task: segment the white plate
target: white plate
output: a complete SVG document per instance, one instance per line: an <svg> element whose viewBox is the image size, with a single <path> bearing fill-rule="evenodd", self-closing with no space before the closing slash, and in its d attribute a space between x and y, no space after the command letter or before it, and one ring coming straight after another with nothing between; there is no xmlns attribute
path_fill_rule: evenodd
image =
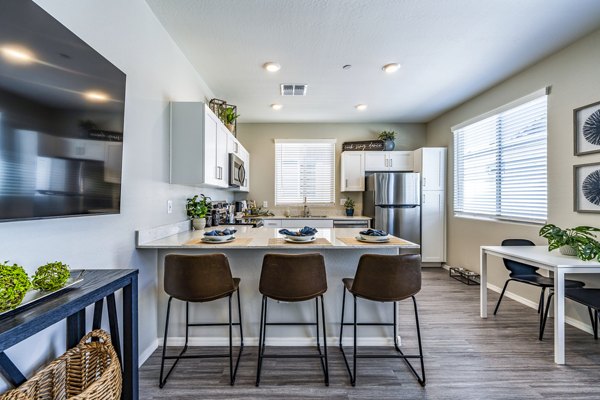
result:
<svg viewBox="0 0 600 400"><path fill-rule="evenodd" d="M299 236L285 235L285 237L288 241L301 242L307 242L312 241L316 238L315 237L314 235L303 236Z"/></svg>
<svg viewBox="0 0 600 400"><path fill-rule="evenodd" d="M305 239L301 240L292 239L288 236L287 236L283 239L286 241L292 243L309 243L314 241L317 239L313 236L314 237L307 236L302 238L308 238L310 239L306 240Z"/></svg>
<svg viewBox="0 0 600 400"><path fill-rule="evenodd" d="M232 233L231 235L215 236L208 236L206 235L202 238L206 240L204 241L219 242L231 241L229 240L233 237Z"/></svg>
<svg viewBox="0 0 600 400"><path fill-rule="evenodd" d="M236 236L230 235L229 239L225 240L215 240L207 239L207 237L203 237L201 240L202 242L207 243L219 244L224 243L228 243L233 241L237 238L234 237Z"/></svg>
<svg viewBox="0 0 600 400"><path fill-rule="evenodd" d="M384 237L382 236L377 236L379 237L373 236L365 236L361 235L359 236L355 236L358 241L370 243L380 243L389 242L390 238L389 239L389 235Z"/></svg>

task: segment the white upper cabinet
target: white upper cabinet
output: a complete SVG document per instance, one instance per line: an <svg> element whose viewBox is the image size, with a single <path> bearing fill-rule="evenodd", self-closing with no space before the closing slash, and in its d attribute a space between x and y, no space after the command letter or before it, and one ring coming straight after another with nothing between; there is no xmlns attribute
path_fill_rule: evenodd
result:
<svg viewBox="0 0 600 400"><path fill-rule="evenodd" d="M347 151L341 153L341 192L354 191L364 191L365 187L365 176L364 153L363 151Z"/></svg>
<svg viewBox="0 0 600 400"><path fill-rule="evenodd" d="M422 181L422 191L433 190L445 190L446 172L446 148L434 147L436 148L421 148L414 151L414 170L421 173Z"/></svg>
<svg viewBox="0 0 600 400"><path fill-rule="evenodd" d="M365 154L365 159L364 163L365 167L365 171L369 172L380 171L413 171L413 152L409 151L366 151Z"/></svg>
<svg viewBox="0 0 600 400"><path fill-rule="evenodd" d="M203 103L197 102L172 102L171 107L171 183L226 188L228 187L228 160L227 145L229 132L214 113Z"/></svg>

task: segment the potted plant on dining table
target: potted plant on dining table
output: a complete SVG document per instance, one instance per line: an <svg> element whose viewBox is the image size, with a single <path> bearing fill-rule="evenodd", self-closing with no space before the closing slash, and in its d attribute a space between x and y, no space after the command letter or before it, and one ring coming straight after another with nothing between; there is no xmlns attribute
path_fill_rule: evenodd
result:
<svg viewBox="0 0 600 400"><path fill-rule="evenodd" d="M600 262L600 245L594 232L600 232L600 228L588 226L580 226L573 228L569 228L563 229L553 224L546 224L539 230L539 235L547 239L549 246L549 252L557 248L562 255L575 256L582 260L587 260L598 259Z"/></svg>

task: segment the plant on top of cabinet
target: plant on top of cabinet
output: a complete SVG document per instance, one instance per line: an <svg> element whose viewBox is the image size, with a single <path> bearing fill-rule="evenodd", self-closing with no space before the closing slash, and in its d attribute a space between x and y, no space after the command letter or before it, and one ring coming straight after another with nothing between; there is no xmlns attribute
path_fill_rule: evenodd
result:
<svg viewBox="0 0 600 400"><path fill-rule="evenodd" d="M354 212L354 208L355 204L354 200L347 198L344 204L344 206L346 210L346 215L349 216L353 216Z"/></svg>
<svg viewBox="0 0 600 400"><path fill-rule="evenodd" d="M587 226L580 226L573 228L569 228L563 229L553 224L546 224L539 230L539 235L547 239L549 246L549 252L558 248L561 254L575 256L582 260L587 260L598 259L600 262L600 243L597 241L596 236L593 232L600 232L599 228Z"/></svg>
<svg viewBox="0 0 600 400"><path fill-rule="evenodd" d="M31 284L28 276L23 267L16 264L10 265L6 262L0 264L0 312L8 311L18 306L22 301Z"/></svg>
<svg viewBox="0 0 600 400"><path fill-rule="evenodd" d="M391 151L394 149L395 145L394 141L396 136L396 132L394 131L383 131L378 135L378 139L384 141L384 150L387 151Z"/></svg>
<svg viewBox="0 0 600 400"><path fill-rule="evenodd" d="M192 221L193 228L196 230L201 230L205 228L206 224L206 216L208 212L211 205L211 198L202 194L198 195L195 195L191 198L186 199L186 209L187 215Z"/></svg>
<svg viewBox="0 0 600 400"><path fill-rule="evenodd" d="M224 106L226 107L221 108L219 115L219 117L223 122L229 130L230 132L235 133L236 129L235 123L239 115L237 112L237 107L229 105Z"/></svg>

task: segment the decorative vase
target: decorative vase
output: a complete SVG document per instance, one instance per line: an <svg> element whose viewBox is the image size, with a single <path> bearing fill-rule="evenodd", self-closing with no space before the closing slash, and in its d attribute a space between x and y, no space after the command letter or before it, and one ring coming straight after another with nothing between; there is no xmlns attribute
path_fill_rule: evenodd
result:
<svg viewBox="0 0 600 400"><path fill-rule="evenodd" d="M571 246L567 245L563 245L565 246L560 246L559 249L560 254L568 256L577 256L577 252L576 249Z"/></svg>
<svg viewBox="0 0 600 400"><path fill-rule="evenodd" d="M205 228L206 224L206 219L204 218L196 218L192 219L192 225L195 231L196 230L201 230Z"/></svg>
<svg viewBox="0 0 600 400"><path fill-rule="evenodd" d="M346 216L353 216L354 214L354 209L350 208L347 208L346 211Z"/></svg>
<svg viewBox="0 0 600 400"><path fill-rule="evenodd" d="M235 133L235 126L232 122L231 124L225 124L228 129L231 133Z"/></svg>
<svg viewBox="0 0 600 400"><path fill-rule="evenodd" d="M385 140L384 143L384 151L390 151L394 150L395 146L395 142L392 140Z"/></svg>

